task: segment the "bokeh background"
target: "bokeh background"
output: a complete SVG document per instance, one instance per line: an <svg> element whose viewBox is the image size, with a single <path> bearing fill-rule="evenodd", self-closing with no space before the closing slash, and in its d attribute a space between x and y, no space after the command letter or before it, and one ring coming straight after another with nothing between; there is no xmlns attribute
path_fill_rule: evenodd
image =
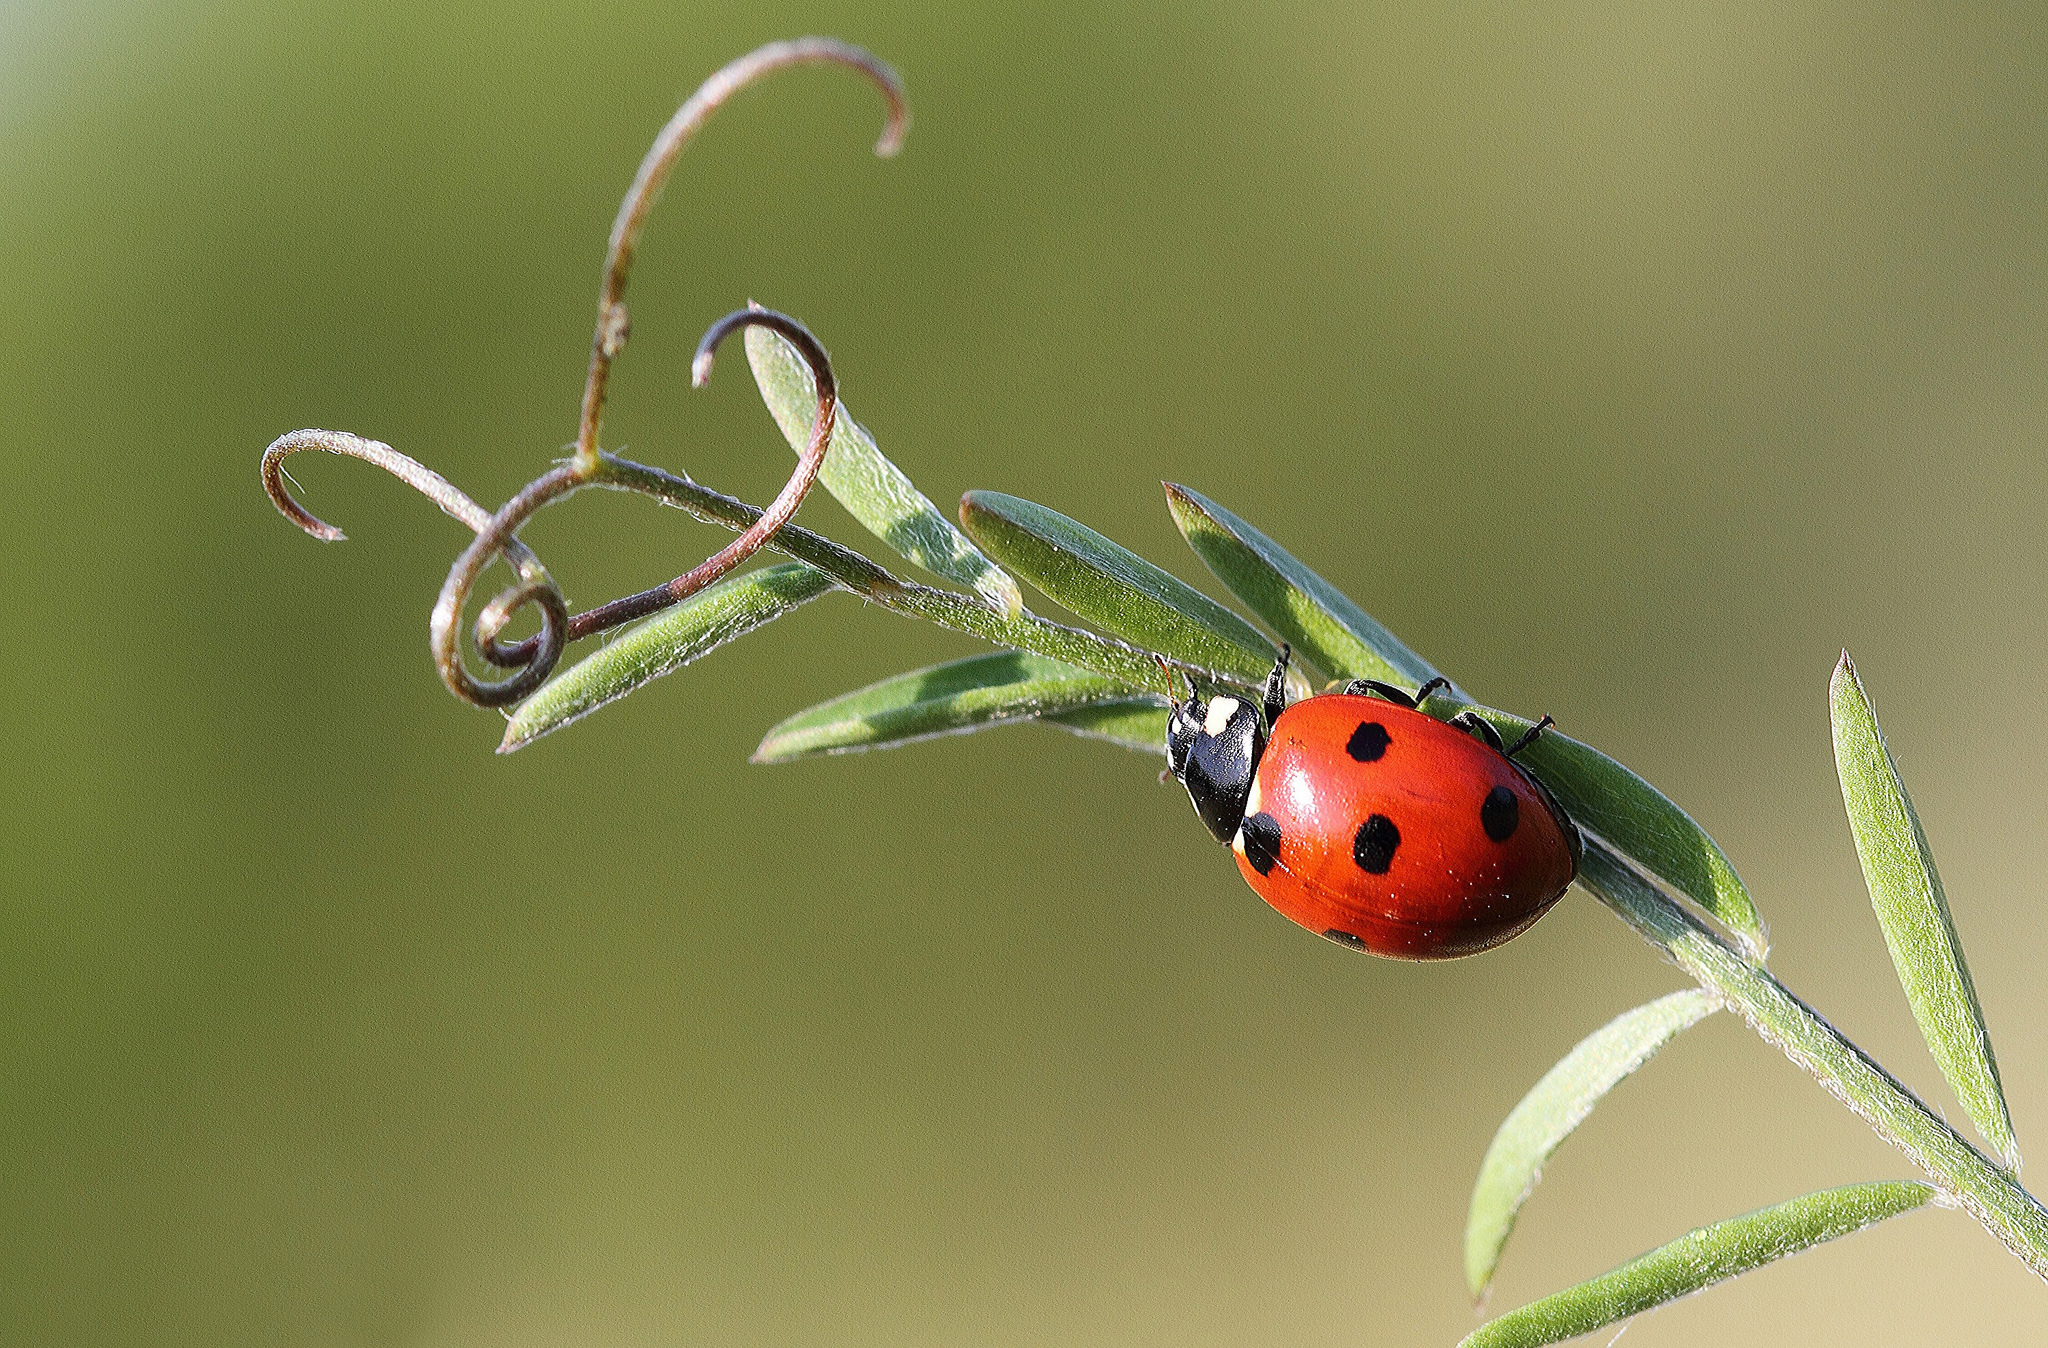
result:
<svg viewBox="0 0 2048 1348"><path fill-rule="evenodd" d="M821 30L869 45L905 71L917 119L902 159L873 161L874 95L843 72L793 72L738 100L684 159L645 245L606 443L762 500L789 458L738 364L692 395L686 354L706 322L751 297L801 315L831 346L852 408L936 500L984 486L1042 499L1207 585L1162 509L1158 479L1184 480L1261 524L1488 701L1557 718L1655 780L1718 835L1772 920L1780 975L1945 1107L1870 916L1832 773L1824 687L1839 648L1855 651L1941 860L2026 1148L2048 1154L2048 911L2042 906L2048 535L2048 20L2037 5L1412 6L707 4L11 3L0 8L0 432L8 462L0 546L12 582L0 892L0 1338L25 1344L1449 1344L1470 1327L1457 1241L1474 1166L1503 1112L1582 1033L1681 980L1582 895L1499 953L1437 968L1368 961L1292 928L1255 899L1146 759L1034 728L773 770L744 758L782 714L970 644L831 597L525 753L494 758L498 718L453 702L428 667L425 613L462 531L368 468L301 458L308 502L354 540L322 548L277 519L256 486L261 447L308 424L380 436L498 502L571 438L605 230L645 142L703 75L765 39ZM1830 1184L1908 1174L1906 1164L1739 1024L1712 1020L1620 1090L1556 1158L1507 1253L1494 1305L1518 1305L1707 1221ZM1965 1217L1929 1211L1640 1320L1630 1343L2037 1344L2048 1324L2045 1290ZM725 537L639 500L599 494L551 512L526 534L585 603L671 575ZM874 548L821 492L804 522Z"/></svg>

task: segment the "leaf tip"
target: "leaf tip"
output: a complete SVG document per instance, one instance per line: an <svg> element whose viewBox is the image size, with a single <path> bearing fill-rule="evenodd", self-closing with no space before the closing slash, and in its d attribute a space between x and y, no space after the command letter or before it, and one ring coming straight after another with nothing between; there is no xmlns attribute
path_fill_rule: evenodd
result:
<svg viewBox="0 0 2048 1348"><path fill-rule="evenodd" d="M1196 520L1212 520L1210 513L1204 509L1201 499L1182 484L1161 480L1169 511L1184 538L1188 536L1190 528L1196 527Z"/></svg>
<svg viewBox="0 0 2048 1348"><path fill-rule="evenodd" d="M1025 610L1021 591L1012 580L1009 584L982 590L982 596L995 614L1005 621L1013 622L1020 618Z"/></svg>
<svg viewBox="0 0 2048 1348"><path fill-rule="evenodd" d="M1483 1315L1485 1307L1490 1299L1492 1275L1497 1265L1484 1264L1469 1247L1466 1253L1465 1273L1469 1298L1475 1315Z"/></svg>
<svg viewBox="0 0 2048 1348"><path fill-rule="evenodd" d="M1846 689L1861 689L1861 681L1849 652L1844 648L1840 654L1831 679L1831 691L1838 694Z"/></svg>
<svg viewBox="0 0 2048 1348"><path fill-rule="evenodd" d="M984 547L993 549L988 537L991 528L997 525L1001 512L991 507L987 499L992 493L980 490L970 490L961 495L957 513L961 527L971 540Z"/></svg>

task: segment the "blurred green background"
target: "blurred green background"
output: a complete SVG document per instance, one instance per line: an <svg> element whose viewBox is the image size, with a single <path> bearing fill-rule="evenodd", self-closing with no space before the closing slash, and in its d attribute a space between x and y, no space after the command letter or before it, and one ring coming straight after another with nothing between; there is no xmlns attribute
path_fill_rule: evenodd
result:
<svg viewBox="0 0 2048 1348"><path fill-rule="evenodd" d="M873 92L841 72L794 72L738 100L683 161L645 244L606 443L761 501L789 462L738 361L691 395L686 355L706 322L751 297L801 315L831 347L854 411L934 499L996 487L1062 508L1205 585L1162 508L1158 479L1186 481L1262 525L1488 701L1556 717L1684 802L1727 846L1773 924L1780 975L1934 1101L1949 1102L1899 995L1864 894L1832 772L1824 687L1839 648L1854 650L1940 857L2026 1148L2048 1154L2048 988L2042 982L2048 428L2048 18L2038 6L1343 7L787 4L10 4L0 8L0 424L13 485L0 512L21 647L8 661L0 971L0 1338L25 1344L1447 1344L1469 1329L1457 1241L1474 1166L1507 1107L1579 1035L1680 979L1583 896L1496 954L1435 968L1365 960L1295 929L1256 900L1147 760L1033 728L772 770L744 758L782 714L970 644L831 596L563 735L498 759L498 718L452 701L426 660L425 614L463 532L366 467L299 459L308 502L355 541L321 548L276 517L256 486L261 447L301 425L379 436L498 502L571 439L605 230L646 141L698 79L763 40L818 30L867 44L905 72L917 118L903 158L875 163ZM1624 1087L1558 1155L1508 1251L1494 1306L1517 1305L1704 1222L1829 1184L1909 1174L1863 1127L1741 1027L1717 1018ZM1967 1218L1930 1211L1639 1321L1629 1343L2039 1343L2048 1296ZM638 500L598 493L550 513L526 533L582 603L666 578L726 537ZM875 550L821 492L804 521Z"/></svg>

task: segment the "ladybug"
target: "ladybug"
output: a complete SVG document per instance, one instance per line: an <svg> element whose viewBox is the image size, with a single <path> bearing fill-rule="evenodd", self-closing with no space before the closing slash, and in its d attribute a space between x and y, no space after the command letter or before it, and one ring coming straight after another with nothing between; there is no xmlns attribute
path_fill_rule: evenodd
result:
<svg viewBox="0 0 2048 1348"><path fill-rule="evenodd" d="M1489 723L1468 710L1444 722L1419 709L1448 680L1433 678L1414 694L1375 680L1353 680L1344 690L1285 705L1284 683L1290 652L1283 646L1259 707L1231 695L1191 696L1173 708L1166 733L1169 770L1186 788L1197 813L1218 840L1231 846L1243 877L1262 898L1294 922L1350 948L1412 960L1472 955L1502 943L1529 927L1561 897L1577 873L1582 847L1579 831L1549 791L1513 759L1552 722L1548 716L1509 748Z"/></svg>

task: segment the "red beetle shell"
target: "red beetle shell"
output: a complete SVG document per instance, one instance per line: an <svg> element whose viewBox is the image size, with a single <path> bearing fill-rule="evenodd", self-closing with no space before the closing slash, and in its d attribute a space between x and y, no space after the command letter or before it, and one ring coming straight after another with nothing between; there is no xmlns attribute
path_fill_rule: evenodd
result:
<svg viewBox="0 0 2048 1348"><path fill-rule="evenodd" d="M1349 694L1312 697L1288 708L1273 726L1233 849L1246 880L1272 906L1305 928L1378 954L1414 959L1448 958L1476 953L1508 940L1535 922L1564 892L1574 877L1576 831L1545 792L1504 755L1456 727L1388 701Z"/></svg>

